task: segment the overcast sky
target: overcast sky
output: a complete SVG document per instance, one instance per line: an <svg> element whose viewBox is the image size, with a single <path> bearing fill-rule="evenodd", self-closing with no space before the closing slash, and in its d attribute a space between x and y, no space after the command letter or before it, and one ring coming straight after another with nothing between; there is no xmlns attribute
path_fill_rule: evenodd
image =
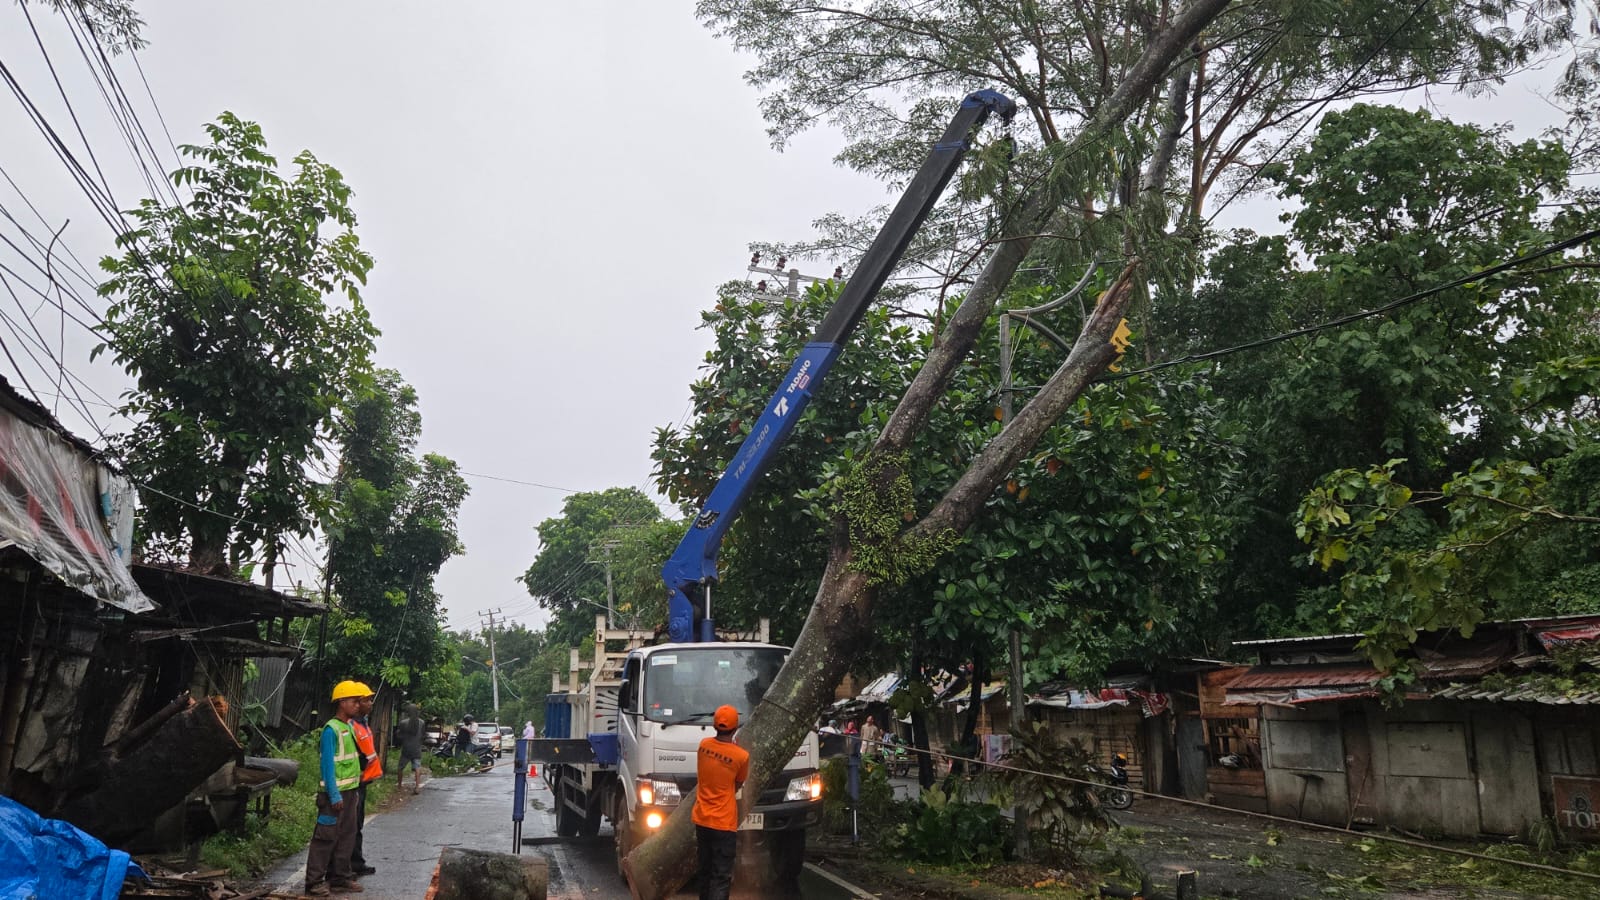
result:
<svg viewBox="0 0 1600 900"><path fill-rule="evenodd" d="M770 149L742 59L693 20L691 3L642 0L572 3L228 2L148 0L139 4L150 46L138 57L176 142L202 142L201 125L226 109L260 124L281 162L305 148L339 169L354 189L360 239L377 261L364 297L380 329L378 363L399 370L420 392L424 450L447 454L475 477L460 522L469 554L448 563L439 578L452 627L477 627L477 611L495 606L532 627L544 618L515 578L534 559L537 523L559 512L563 493L483 478L484 474L580 490L648 485L652 429L680 421L708 340L696 327L718 284L744 275L749 241L804 237L811 221L830 211L857 213L888 199L881 186L831 164L840 138L822 129L779 153ZM0 164L50 225L42 226L1 178L0 204L44 239L70 219L60 243L90 265L109 250L111 237L9 92L0 91ZM67 30L45 6L31 8L51 59L122 208L147 193ZM82 147L19 6L0 4L0 59L76 152ZM1444 112L1459 118L1515 122L1526 135L1560 118L1523 83L1482 101L1436 94ZM67 323L65 364L104 398L115 401L127 380L105 360L90 364L88 334ZM123 56L115 68L170 167L171 156L137 74ZM58 416L85 438L117 428L109 410L90 397L91 422L63 401ZM24 357L20 364L35 390L51 404L58 374L46 359L43 372ZM1272 204L1258 201L1223 220L1273 228ZM47 306L35 318L54 346L60 322ZM310 560L296 555L291 578L309 579ZM0 290L0 307L17 322L18 305ZM42 302L14 282L29 314ZM33 275L1 245L0 262ZM0 374L17 381L9 362L0 358ZM835 260L805 266L826 275ZM9 348L21 340L0 328ZM0 234L20 236L1 219Z"/></svg>

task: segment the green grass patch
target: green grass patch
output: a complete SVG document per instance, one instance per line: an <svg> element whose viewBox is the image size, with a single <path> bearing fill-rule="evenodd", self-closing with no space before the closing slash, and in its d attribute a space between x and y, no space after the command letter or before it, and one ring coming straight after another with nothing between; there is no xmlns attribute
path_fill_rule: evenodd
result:
<svg viewBox="0 0 1600 900"><path fill-rule="evenodd" d="M308 845L315 825L315 797L318 785L318 733L314 732L272 749L269 755L294 760L300 764L299 778L292 787L277 787L272 791L270 816L264 818L250 814L243 829L218 833L205 841L200 852L202 868L227 869L234 878L259 876L279 861L300 851ZM381 808L394 791L394 776L387 773L390 765L398 761L397 753L391 752L385 763L386 776L368 787L368 812ZM429 755L426 761L435 777L448 773L437 758Z"/></svg>

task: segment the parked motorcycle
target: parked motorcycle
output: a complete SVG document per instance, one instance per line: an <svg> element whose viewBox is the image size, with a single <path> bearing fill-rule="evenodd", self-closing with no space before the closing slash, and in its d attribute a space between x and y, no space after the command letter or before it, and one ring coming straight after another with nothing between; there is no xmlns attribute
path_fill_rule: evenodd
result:
<svg viewBox="0 0 1600 900"><path fill-rule="evenodd" d="M496 751L492 748L475 745L474 752L477 763L476 772L487 772L493 768L496 760ZM454 735L448 735L435 750L436 755L443 757L452 757L457 755L457 742Z"/></svg>
<svg viewBox="0 0 1600 900"><path fill-rule="evenodd" d="M909 776L912 765L912 754L909 749L897 741L892 741L884 747L884 757L886 766L890 775L894 777L904 778Z"/></svg>
<svg viewBox="0 0 1600 900"><path fill-rule="evenodd" d="M1119 810L1129 809L1133 804L1133 793L1128 788L1127 757L1120 753L1114 755L1108 772L1097 767L1092 767L1106 782L1096 788L1096 795L1100 802L1110 809Z"/></svg>

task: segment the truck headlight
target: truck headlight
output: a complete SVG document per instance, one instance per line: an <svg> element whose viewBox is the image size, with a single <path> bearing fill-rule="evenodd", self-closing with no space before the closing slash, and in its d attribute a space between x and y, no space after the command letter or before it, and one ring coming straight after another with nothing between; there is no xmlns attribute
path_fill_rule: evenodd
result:
<svg viewBox="0 0 1600 900"><path fill-rule="evenodd" d="M644 805L675 805L681 801L681 793L675 782L652 779L640 779L638 783L638 794L639 802Z"/></svg>
<svg viewBox="0 0 1600 900"><path fill-rule="evenodd" d="M816 800L821 799L822 791L822 780L819 774L810 775L797 777L791 780L787 788L785 796L785 801Z"/></svg>

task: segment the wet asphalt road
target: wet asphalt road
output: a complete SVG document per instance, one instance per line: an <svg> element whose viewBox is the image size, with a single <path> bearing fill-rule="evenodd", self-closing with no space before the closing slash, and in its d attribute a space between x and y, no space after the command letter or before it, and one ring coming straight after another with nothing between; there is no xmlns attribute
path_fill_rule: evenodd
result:
<svg viewBox="0 0 1600 900"><path fill-rule="evenodd" d="M385 812L369 817L364 828L365 854L378 872L361 880L365 889L363 900L423 900L442 848L454 846L501 852L512 852L513 767L509 755L490 772L425 781L421 793ZM550 806L552 798L542 779L529 779L529 801L523 825L524 854L541 854L550 862L550 900L629 900L629 893L618 872L608 824L596 838L557 838ZM797 892L788 895L799 900L840 900L859 895L833 882L808 866ZM302 851L267 874L258 884L286 894L303 889L306 853ZM740 890L736 882L734 897L747 898L780 896L771 891ZM685 899L697 896L691 889L677 895Z"/></svg>

